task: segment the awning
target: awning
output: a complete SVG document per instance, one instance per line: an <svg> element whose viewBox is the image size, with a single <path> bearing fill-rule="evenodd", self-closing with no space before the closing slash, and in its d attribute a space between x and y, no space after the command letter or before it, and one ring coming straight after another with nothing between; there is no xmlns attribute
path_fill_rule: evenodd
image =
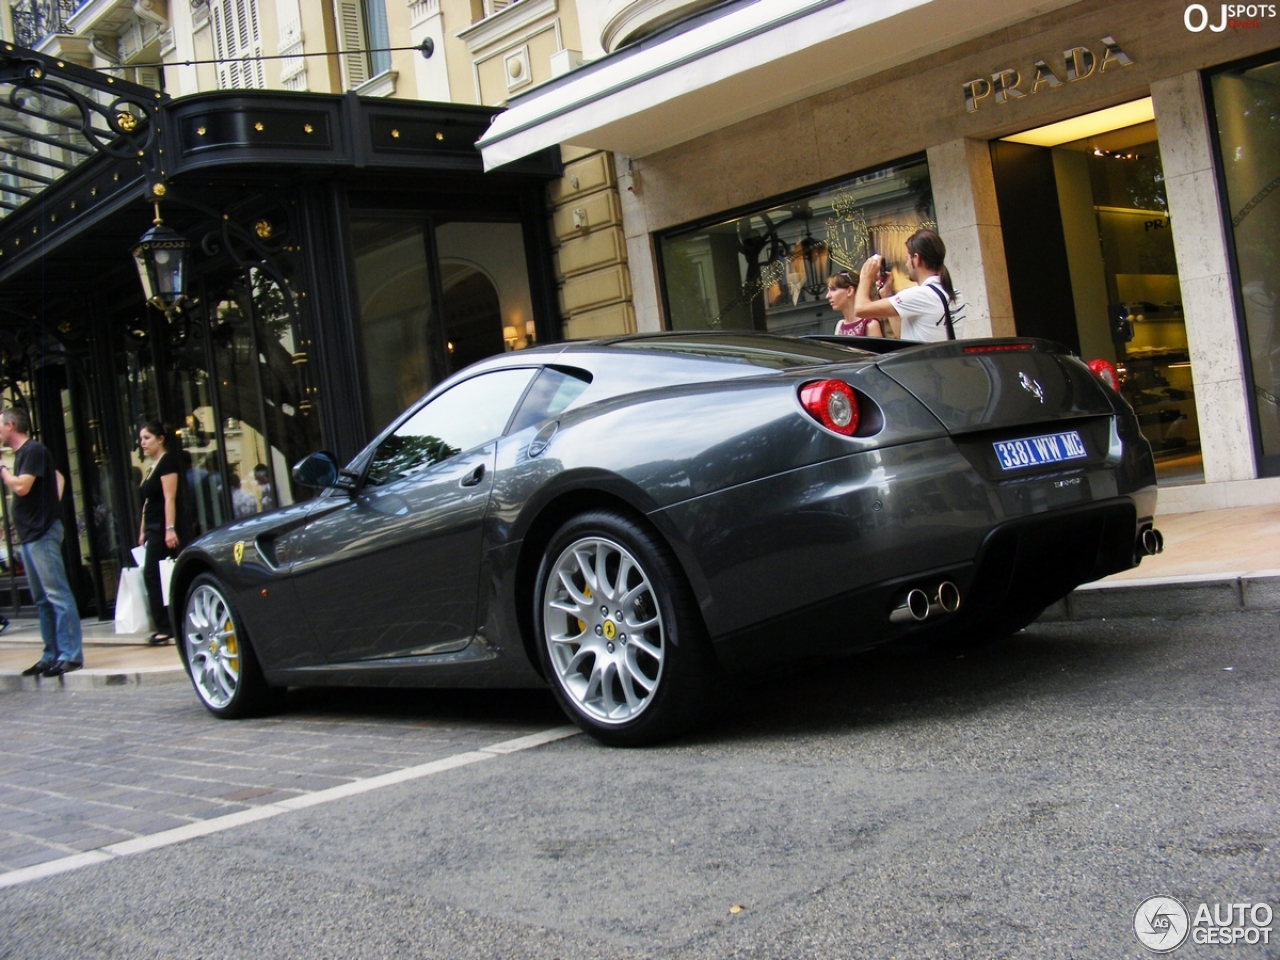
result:
<svg viewBox="0 0 1280 960"><path fill-rule="evenodd" d="M1069 3L1075 0L741 0L716 7L515 98L478 142L488 170L552 146L563 144L610 150L632 157L644 156L802 99L935 53Z"/></svg>
<svg viewBox="0 0 1280 960"><path fill-rule="evenodd" d="M159 92L5 43L0 49L0 219L36 198L100 152L119 159L150 159L157 136L156 110L170 98Z"/></svg>

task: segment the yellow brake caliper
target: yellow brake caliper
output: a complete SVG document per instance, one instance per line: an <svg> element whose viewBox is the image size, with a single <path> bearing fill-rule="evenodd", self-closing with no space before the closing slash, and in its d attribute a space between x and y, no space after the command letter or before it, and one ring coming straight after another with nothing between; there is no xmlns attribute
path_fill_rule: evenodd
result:
<svg viewBox="0 0 1280 960"><path fill-rule="evenodd" d="M589 586L584 585L583 591L586 598L591 600L592 594ZM578 618L577 623L580 632L585 632L586 628L586 623Z"/></svg>
<svg viewBox="0 0 1280 960"><path fill-rule="evenodd" d="M230 662L231 667L238 672L238 647L232 621L228 618L223 627L226 634L224 641L224 649Z"/></svg>

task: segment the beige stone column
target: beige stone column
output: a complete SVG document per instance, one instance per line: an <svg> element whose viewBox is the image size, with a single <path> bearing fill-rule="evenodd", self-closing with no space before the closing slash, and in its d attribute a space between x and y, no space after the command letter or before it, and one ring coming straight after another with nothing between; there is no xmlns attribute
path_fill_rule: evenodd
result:
<svg viewBox="0 0 1280 960"><path fill-rule="evenodd" d="M1206 482L1253 479L1257 474L1239 334L1218 188L1212 157L1211 132L1198 72L1190 72L1152 84L1151 88L1185 318Z"/></svg>
<svg viewBox="0 0 1280 960"><path fill-rule="evenodd" d="M665 329L653 237L649 230L647 213L643 193L643 177L637 165L624 155L615 155L615 159L624 233L626 241L633 304L635 312L635 327L638 332L656 332Z"/></svg>
<svg viewBox="0 0 1280 960"><path fill-rule="evenodd" d="M946 264L958 289L967 303L966 336L1016 336L1000 221L996 198L989 148L986 142L960 138L927 149L930 180L940 234L947 248Z"/></svg>

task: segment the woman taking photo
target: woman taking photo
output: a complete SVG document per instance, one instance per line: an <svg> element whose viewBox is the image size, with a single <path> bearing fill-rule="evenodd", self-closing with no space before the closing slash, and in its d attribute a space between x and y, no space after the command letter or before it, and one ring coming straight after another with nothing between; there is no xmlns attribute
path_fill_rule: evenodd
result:
<svg viewBox="0 0 1280 960"><path fill-rule="evenodd" d="M157 631L148 640L153 644L165 644L173 640L173 629L167 608L163 601L159 569L160 560L176 555L179 542L177 531L177 501L179 482L179 466L177 456L165 449L168 432L163 423L153 421L145 424L139 431L139 444L143 454L153 461L141 484L142 520L138 543L146 548L143 576L152 618Z"/></svg>
<svg viewBox="0 0 1280 960"><path fill-rule="evenodd" d="M840 336L866 336L879 337L883 335L880 321L876 319L859 319L854 312L855 293L857 288L854 277L847 271L842 271L828 278L826 299L832 309L843 315L841 320L837 322L834 333Z"/></svg>

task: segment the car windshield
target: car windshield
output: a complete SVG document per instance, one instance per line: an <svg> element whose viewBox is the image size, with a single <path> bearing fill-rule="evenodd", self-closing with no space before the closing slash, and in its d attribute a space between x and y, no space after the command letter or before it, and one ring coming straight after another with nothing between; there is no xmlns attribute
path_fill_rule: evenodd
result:
<svg viewBox="0 0 1280 960"><path fill-rule="evenodd" d="M700 336L661 337L616 342L616 346L626 349L682 354L773 369L783 369L875 357L874 353L851 346L770 336L713 335Z"/></svg>

